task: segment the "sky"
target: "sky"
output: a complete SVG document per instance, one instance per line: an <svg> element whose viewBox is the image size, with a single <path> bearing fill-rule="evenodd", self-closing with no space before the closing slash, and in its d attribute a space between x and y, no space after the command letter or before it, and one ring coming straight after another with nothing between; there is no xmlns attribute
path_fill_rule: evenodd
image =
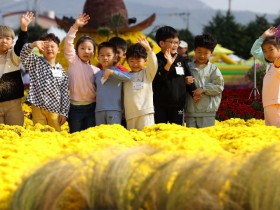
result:
<svg viewBox="0 0 280 210"><path fill-rule="evenodd" d="M211 7L215 9L226 10L228 10L229 6L229 1L231 1L231 10L242 11L250 11L259 13L264 14L280 14L280 5L279 0L199 0Z"/></svg>

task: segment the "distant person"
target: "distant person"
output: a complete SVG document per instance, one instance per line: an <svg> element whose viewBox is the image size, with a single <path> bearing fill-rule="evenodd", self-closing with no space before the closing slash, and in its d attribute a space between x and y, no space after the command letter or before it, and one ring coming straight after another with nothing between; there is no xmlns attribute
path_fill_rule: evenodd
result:
<svg viewBox="0 0 280 210"><path fill-rule="evenodd" d="M91 64L90 60L93 58L95 50L95 43L93 39L89 36L83 34L76 42L75 48L74 46L74 40L79 27L82 27L87 24L90 17L86 14L80 14L66 36L64 43L64 54L69 64L68 74L69 76L70 103L70 107L68 119L69 128L71 133L80 131L95 126L96 89L92 82L95 75L100 69L95 66Z"/></svg>
<svg viewBox="0 0 280 210"><path fill-rule="evenodd" d="M128 72L124 72L114 66L114 62L116 58L117 50L116 46L109 42L103 42L98 45L98 60L102 67L101 71L97 72L96 76L94 78L94 84L96 87L96 107L95 111L96 121L96 125L107 124L121 124L123 109L122 96L122 92L123 82L130 80L132 78Z"/></svg>
<svg viewBox="0 0 280 210"><path fill-rule="evenodd" d="M186 114L186 123L188 127L202 128L215 125L215 121L216 113L219 107L221 100L222 96L222 92L224 88L224 80L220 70L217 66L209 62L210 57L217 43L216 39L212 36L208 34L203 34L195 37L194 44L194 60L189 63L190 69L193 76L195 84L197 88L194 92L194 96L187 95Z"/></svg>
<svg viewBox="0 0 280 210"><path fill-rule="evenodd" d="M24 44L28 42L28 36L27 32L28 26L32 21L35 15L31 12L28 12L21 16L20 23L20 30L18 36L18 38L13 48L15 34L13 29L8 26L1 25L0 28L0 124L14 125L18 125L23 126L24 120L24 114L22 108L22 99L21 99L24 95L24 87L20 67L20 58L19 58L21 50Z"/></svg>
<svg viewBox="0 0 280 210"><path fill-rule="evenodd" d="M30 88L26 100L32 104L32 120L34 124L39 123L43 125L48 125L52 127L57 131L61 131L61 126L66 122L70 104L68 90L68 75L59 63L56 62L57 55L59 52L60 39L52 33L42 35L39 40L24 45L20 55L24 68L30 73ZM32 52L35 47L39 48L39 52L43 54L43 57L37 55Z"/></svg>
<svg viewBox="0 0 280 210"><path fill-rule="evenodd" d="M192 93L196 88L192 80L189 81L188 79L192 79L191 73L187 64L187 60L177 53L179 42L179 35L176 29L169 26L163 26L157 30L156 35L156 41L161 50L158 54L157 52L158 67L156 75L153 81L154 102L155 112L155 123L175 123L180 125L184 125L184 109L186 101L186 96L188 92L192 95Z"/></svg>
<svg viewBox="0 0 280 210"><path fill-rule="evenodd" d="M154 124L154 108L153 99L152 82L154 78L157 71L157 59L155 54L150 47L149 42L145 39L138 39L138 43L133 45L129 47L126 54L127 62L131 70L131 81L125 82L124 85L124 101L125 117L127 124L127 129L135 129L142 130L146 126L150 126ZM146 68L146 63L148 60L148 65Z"/></svg>
<svg viewBox="0 0 280 210"><path fill-rule="evenodd" d="M251 54L257 59L258 59L267 65L267 70L263 80L262 97L262 101L264 110L264 114L265 124L269 126L275 126L280 128L280 38L279 36L280 32L274 27L270 27L255 41L253 45L251 50Z"/></svg>
<svg viewBox="0 0 280 210"><path fill-rule="evenodd" d="M188 43L182 40L179 41L178 51L177 49L178 54L184 57L188 58Z"/></svg>

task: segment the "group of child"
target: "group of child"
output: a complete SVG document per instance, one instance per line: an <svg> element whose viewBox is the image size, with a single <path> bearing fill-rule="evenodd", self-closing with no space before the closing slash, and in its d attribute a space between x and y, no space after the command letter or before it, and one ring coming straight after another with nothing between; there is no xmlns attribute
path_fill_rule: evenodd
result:
<svg viewBox="0 0 280 210"><path fill-rule="evenodd" d="M60 40L52 33L41 36L38 41L28 44L27 27L34 17L33 13L27 12L21 19L21 30L14 48L13 47L14 31L6 26L0 26L0 123L11 125L23 125L23 114L21 106L21 99L23 95L23 86L19 66L20 60L30 75L30 85L27 100L32 106L32 122L52 126L59 132L63 124L68 121L70 133L80 131L96 125L107 124L121 124L123 116L123 110L127 129L136 129L140 130L155 123L174 123L199 128L215 125L215 116L220 104L224 83L223 77L218 67L208 61L217 43L214 37L208 34L199 35L195 37L194 46L194 59L190 61L177 53L179 42L179 34L175 29L169 26L163 26L156 31L156 41L162 51L155 55L146 39L139 37L138 42L126 48L126 41L118 37L111 38L108 42L102 42L98 46L90 36L83 35L78 38L74 47L77 30L87 24L90 17L86 14L80 14L66 36L64 44L64 55L69 64L68 74L56 60L59 49ZM279 60L280 53L269 57L272 42L263 42L262 46L266 59L270 62ZM97 47L98 68L90 62L95 53ZM125 56L130 71L123 67L120 62ZM39 56L33 53L35 46L43 56ZM261 41L254 47L256 52L262 52L262 49L256 49ZM274 29L264 34L273 36ZM276 110L266 109L269 114ZM279 50L279 42L275 48ZM280 68L279 64L274 68ZM270 46L266 47L265 43Z"/></svg>

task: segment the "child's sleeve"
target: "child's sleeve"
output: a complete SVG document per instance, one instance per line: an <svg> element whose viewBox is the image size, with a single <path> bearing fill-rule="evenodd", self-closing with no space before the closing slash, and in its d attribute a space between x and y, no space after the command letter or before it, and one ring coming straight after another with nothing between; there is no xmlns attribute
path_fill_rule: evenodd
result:
<svg viewBox="0 0 280 210"><path fill-rule="evenodd" d="M65 72L65 75L63 83L60 90L61 90L61 101L60 114L66 117L68 117L68 113L70 108L70 99L68 89L68 84L69 82L67 74Z"/></svg>
<svg viewBox="0 0 280 210"><path fill-rule="evenodd" d="M184 66L185 74L186 78L188 76L193 76L191 72L190 68L188 64L188 60L184 58ZM190 84L186 84L186 88L188 93L192 96L193 96L193 93L197 88L194 82Z"/></svg>
<svg viewBox="0 0 280 210"><path fill-rule="evenodd" d="M19 57L20 55L20 53L25 43L26 44L28 41L28 35L27 31L25 32L26 31L21 31L20 29L18 36L18 38L14 46L14 50L15 54Z"/></svg>
<svg viewBox="0 0 280 210"><path fill-rule="evenodd" d="M157 72L158 67L158 63L157 58L154 52L152 50L147 52L148 56L148 62L147 71L148 69L147 74L148 78L151 82L153 80Z"/></svg>
<svg viewBox="0 0 280 210"><path fill-rule="evenodd" d="M251 53L255 58L260 60L261 62L266 63L267 63L264 57L264 56L261 46L263 42L263 40L260 36L254 43L251 49Z"/></svg>
<svg viewBox="0 0 280 210"><path fill-rule="evenodd" d="M26 71L31 71L35 69L36 69L36 62L37 58L35 54L33 53L33 49L29 48L29 43L26 43L23 47L20 53L20 58L22 62L22 64L24 67Z"/></svg>
<svg viewBox="0 0 280 210"><path fill-rule="evenodd" d="M71 27L65 38L64 43L64 55L68 61L69 63L73 62L76 55L76 52L74 46L74 41L76 34L77 30L72 27Z"/></svg>
<svg viewBox="0 0 280 210"><path fill-rule="evenodd" d="M215 96L221 94L224 88L224 80L221 72L217 66L212 65L213 71L211 71L211 76L210 74L211 81L207 83L206 83L204 87L202 87L204 91L203 93L206 95L213 96Z"/></svg>
<svg viewBox="0 0 280 210"><path fill-rule="evenodd" d="M128 72L124 72L120 70L113 69L114 72L111 76L114 78L124 82L126 81L130 81L131 79L131 74Z"/></svg>

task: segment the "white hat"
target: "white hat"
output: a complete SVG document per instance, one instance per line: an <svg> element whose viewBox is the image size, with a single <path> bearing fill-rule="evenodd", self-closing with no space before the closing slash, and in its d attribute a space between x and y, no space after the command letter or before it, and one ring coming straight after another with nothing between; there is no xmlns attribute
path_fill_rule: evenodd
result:
<svg viewBox="0 0 280 210"><path fill-rule="evenodd" d="M179 47L184 48L188 48L188 43L182 40L179 42Z"/></svg>

